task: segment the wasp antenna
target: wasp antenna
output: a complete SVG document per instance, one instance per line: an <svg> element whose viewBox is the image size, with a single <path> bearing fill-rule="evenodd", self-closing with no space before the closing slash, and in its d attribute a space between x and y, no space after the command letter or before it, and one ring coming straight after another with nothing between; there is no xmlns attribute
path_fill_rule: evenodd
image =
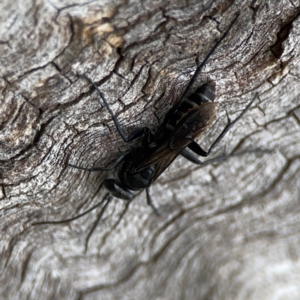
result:
<svg viewBox="0 0 300 300"><path fill-rule="evenodd" d="M35 225L50 224L58 224L67 223L82 217L83 216L87 214L99 206L106 201L101 213L101 218L104 213L108 205L112 198L112 195L109 193L107 193L101 201L86 211L72 218L66 219L67 220L55 221L44 221L32 223L31 225Z"/></svg>
<svg viewBox="0 0 300 300"><path fill-rule="evenodd" d="M108 171L115 169L119 164L123 162L127 155L128 156L130 152L129 150L120 155L109 167L100 167L86 168L78 166L72 164L68 164L68 166L78 169L87 171L91 172Z"/></svg>

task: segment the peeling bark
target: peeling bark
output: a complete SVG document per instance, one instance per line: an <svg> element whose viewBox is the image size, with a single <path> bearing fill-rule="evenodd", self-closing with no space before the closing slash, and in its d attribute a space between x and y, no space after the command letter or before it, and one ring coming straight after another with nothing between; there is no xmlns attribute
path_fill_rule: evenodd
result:
<svg viewBox="0 0 300 300"><path fill-rule="evenodd" d="M96 1L92 2L42 1L7 2L1 4L0 41L0 87L1 91L0 120L0 160L1 258L0 293L2 299L276 299L283 298L298 299L300 274L299 254L300 144L299 63L300 1L169 1ZM164 174L153 184L151 194L161 216L156 215L146 203L144 191L129 202L113 199L101 219L101 207L72 222L60 224L31 225L36 222L64 220L83 212L101 201L106 192L103 186L104 178L116 176L108 172L90 173L68 167L68 163L85 167L106 166L121 153L137 143L125 144L119 136L112 120L94 89L79 74L86 74L95 81L108 100L127 134L139 127L147 126L155 130L171 107L177 102L195 71L197 58L201 63L239 11L240 15L229 34L209 59L193 88L213 79L217 85L218 120L204 138L197 142L206 150L226 123L226 110L233 120L258 92L258 101L215 150L212 156L228 155L228 160L201 168L179 157Z"/></svg>

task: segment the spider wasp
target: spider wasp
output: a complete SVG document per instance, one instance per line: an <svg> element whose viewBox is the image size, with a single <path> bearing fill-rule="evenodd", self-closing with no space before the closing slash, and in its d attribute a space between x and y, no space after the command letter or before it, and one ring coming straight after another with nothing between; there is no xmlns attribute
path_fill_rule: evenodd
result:
<svg viewBox="0 0 300 300"><path fill-rule="evenodd" d="M129 200L135 196L134 192L146 189L147 203L158 213L152 202L149 189L152 184L176 158L179 154L197 165L204 165L208 162L201 162L194 154L204 157L207 157L215 147L224 137L234 124L239 121L242 117L249 109L256 97L255 96L239 116L232 122L227 114L228 122L226 126L210 147L208 151L203 150L195 141L195 139L201 137L212 124L216 117L215 104L215 82L211 80L201 86L193 93L188 95L191 88L198 75L209 58L225 37L237 19L238 14L224 34L218 41L202 63L198 65L196 71L182 96L179 101L166 115L161 125L153 132L147 127L137 129L128 136L125 135L120 125L118 120L112 111L104 95L96 84L90 78L85 75L81 76L90 82L101 98L107 110L111 116L118 132L126 144L140 138L140 143L137 147L133 147L123 153L108 167L99 167L85 168L71 164L67 164L71 167L87 171L107 171L112 170L118 167L118 179L105 179L104 184L109 193L105 196L101 202L83 213L73 218L61 221L49 221L36 223L34 224L57 223L62 223L71 221L80 217L94 209L102 203L106 202L102 210L101 217L112 197Z"/></svg>

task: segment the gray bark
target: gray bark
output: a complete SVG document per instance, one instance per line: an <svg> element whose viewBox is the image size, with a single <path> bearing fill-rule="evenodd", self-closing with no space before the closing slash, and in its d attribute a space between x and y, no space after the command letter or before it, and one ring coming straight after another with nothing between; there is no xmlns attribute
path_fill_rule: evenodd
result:
<svg viewBox="0 0 300 300"><path fill-rule="evenodd" d="M1 3L0 42L1 103L0 110L0 199L1 219L0 294L3 299L300 299L299 231L300 167L299 40L300 28L299 1L141 1L25 1L5 1ZM138 127L147 126L154 130L162 121L166 113L180 97L196 69L196 57L202 61L229 26L238 11L239 17L226 38L209 59L198 78L194 88L210 79L215 80L217 86L218 120L212 129L198 143L206 150L226 124L226 111L233 120L258 92L255 104L215 150L212 156L228 155L228 160L201 168L179 157L152 186L151 195L161 215L157 216L146 202L145 192L140 193L130 203L114 198L100 220L101 207L72 222L61 224L31 225L36 222L63 220L79 214L101 201L106 192L102 180L115 174L107 172L91 173L68 167L67 163L87 167L107 165L121 153L138 142L129 145L123 142L101 100L89 83L77 75L85 73L94 80L105 95L127 135Z"/></svg>

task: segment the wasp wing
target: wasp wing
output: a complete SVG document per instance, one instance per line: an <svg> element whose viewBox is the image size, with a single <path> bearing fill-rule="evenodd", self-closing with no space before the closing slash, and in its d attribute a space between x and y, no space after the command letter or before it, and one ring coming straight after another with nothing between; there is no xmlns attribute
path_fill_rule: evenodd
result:
<svg viewBox="0 0 300 300"><path fill-rule="evenodd" d="M145 151L137 165L139 171L150 166L155 166L155 171L152 176L151 183L155 181L182 151L184 149L196 138L201 136L211 125L215 118L215 103L204 103L200 106L194 107L186 112L180 119L177 123L175 128L168 130L165 128L162 129L163 134L153 148L145 148Z"/></svg>
<svg viewBox="0 0 300 300"><path fill-rule="evenodd" d="M200 107L194 108L188 111L186 115L179 123L170 139L170 148L175 149L179 147L182 151L182 145L183 141L188 140L191 142L196 138L202 136L205 132L212 124L215 119L215 103L212 102L208 103L202 103Z"/></svg>

